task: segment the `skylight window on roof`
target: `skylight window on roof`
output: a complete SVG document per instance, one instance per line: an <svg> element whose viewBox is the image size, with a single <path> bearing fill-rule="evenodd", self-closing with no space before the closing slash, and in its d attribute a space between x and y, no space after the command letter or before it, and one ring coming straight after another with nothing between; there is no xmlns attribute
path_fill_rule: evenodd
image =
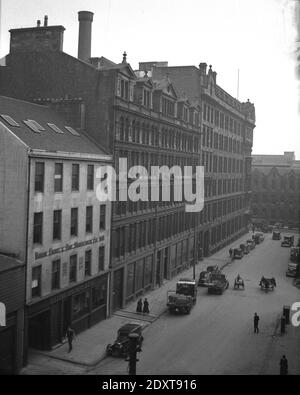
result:
<svg viewBox="0 0 300 395"><path fill-rule="evenodd" d="M8 115L1 114L0 116L11 126L18 127L20 127L20 125L12 118Z"/></svg>
<svg viewBox="0 0 300 395"><path fill-rule="evenodd" d="M41 133L41 130L38 129L35 125L35 124L28 120L25 120L23 121L25 125L29 127L30 129L36 133Z"/></svg>
<svg viewBox="0 0 300 395"><path fill-rule="evenodd" d="M73 135L76 136L80 136L80 135L76 130L71 127L67 126L64 127Z"/></svg>
<svg viewBox="0 0 300 395"><path fill-rule="evenodd" d="M64 132L54 124L52 123L48 123L48 125L51 129L57 133L62 134L64 134Z"/></svg>
<svg viewBox="0 0 300 395"><path fill-rule="evenodd" d="M39 123L34 120L32 120L28 119L28 121L32 123L36 128L37 129L40 131L45 131L45 128L40 125Z"/></svg>

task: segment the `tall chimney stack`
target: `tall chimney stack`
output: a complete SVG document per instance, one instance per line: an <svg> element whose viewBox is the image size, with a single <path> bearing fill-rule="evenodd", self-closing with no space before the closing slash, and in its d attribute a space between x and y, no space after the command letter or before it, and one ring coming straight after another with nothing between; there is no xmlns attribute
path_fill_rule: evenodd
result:
<svg viewBox="0 0 300 395"><path fill-rule="evenodd" d="M80 11L79 13L78 11L79 29L79 33L78 54L78 58L86 62L88 62L91 57L91 41L92 31L93 13L88 11Z"/></svg>

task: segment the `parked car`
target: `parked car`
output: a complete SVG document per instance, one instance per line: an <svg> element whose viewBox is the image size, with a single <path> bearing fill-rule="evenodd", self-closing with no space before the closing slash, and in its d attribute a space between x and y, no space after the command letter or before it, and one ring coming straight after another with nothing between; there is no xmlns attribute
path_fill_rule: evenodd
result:
<svg viewBox="0 0 300 395"><path fill-rule="evenodd" d="M243 252L244 255L249 253L250 251L250 249L247 243L242 243L241 245L240 243L240 248Z"/></svg>
<svg viewBox="0 0 300 395"><path fill-rule="evenodd" d="M209 294L213 293L218 294L222 294L229 286L229 282L224 274L220 273L213 273L212 276L212 280L208 287L208 292Z"/></svg>
<svg viewBox="0 0 300 395"><path fill-rule="evenodd" d="M253 240L249 240L251 239L247 240L247 243L250 249L251 250L255 248L255 241Z"/></svg>
<svg viewBox="0 0 300 395"><path fill-rule="evenodd" d="M138 347L141 348L142 343L144 339L142 335L143 325L138 323L127 323L119 328L117 334L117 338L113 344L108 344L106 350L107 355L111 356L126 357L128 353L129 341L129 335L133 333L138 334Z"/></svg>
<svg viewBox="0 0 300 395"><path fill-rule="evenodd" d="M256 233L252 235L252 239L253 239L256 245L261 243L261 240L258 234L256 234Z"/></svg>
<svg viewBox="0 0 300 395"><path fill-rule="evenodd" d="M256 232L256 233L258 236L260 240L260 242L263 242L265 238L265 236L263 232Z"/></svg>
<svg viewBox="0 0 300 395"><path fill-rule="evenodd" d="M238 248L235 248L233 251L233 258L236 259L242 259L244 254L243 253L242 249Z"/></svg>
<svg viewBox="0 0 300 395"><path fill-rule="evenodd" d="M199 286L208 286L209 282L210 284L211 278L211 272L203 271L202 271L199 276L198 285Z"/></svg>
<svg viewBox="0 0 300 395"><path fill-rule="evenodd" d="M289 262L288 264L288 268L286 272L286 276L291 277L296 277L297 270L298 266L298 263L293 262Z"/></svg>
<svg viewBox="0 0 300 395"><path fill-rule="evenodd" d="M275 240L279 240L281 239L281 235L280 231L273 231L272 239Z"/></svg>
<svg viewBox="0 0 300 395"><path fill-rule="evenodd" d="M292 247L294 244L294 235L285 235L283 240L281 244L282 247Z"/></svg>

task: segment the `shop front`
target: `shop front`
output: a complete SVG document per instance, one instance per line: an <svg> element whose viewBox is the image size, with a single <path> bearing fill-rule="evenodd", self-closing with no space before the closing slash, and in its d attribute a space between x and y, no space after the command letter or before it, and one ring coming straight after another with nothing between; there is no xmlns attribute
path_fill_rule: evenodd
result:
<svg viewBox="0 0 300 395"><path fill-rule="evenodd" d="M66 333L67 326L71 325L77 334L89 328L107 317L107 311L108 273L67 290L56 294L28 306L27 312L28 322L28 346L40 350L50 350L57 344L61 343Z"/></svg>

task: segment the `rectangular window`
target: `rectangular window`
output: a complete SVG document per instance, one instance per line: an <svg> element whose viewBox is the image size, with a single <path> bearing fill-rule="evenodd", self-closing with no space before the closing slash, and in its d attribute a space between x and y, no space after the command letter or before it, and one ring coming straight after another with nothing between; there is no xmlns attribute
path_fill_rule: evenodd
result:
<svg viewBox="0 0 300 395"><path fill-rule="evenodd" d="M78 236L78 208L72 208L71 211L71 228L70 230L71 236L75 236L74 237Z"/></svg>
<svg viewBox="0 0 300 395"><path fill-rule="evenodd" d="M100 230L105 230L106 226L106 205L101 205L100 208Z"/></svg>
<svg viewBox="0 0 300 395"><path fill-rule="evenodd" d="M55 163L55 167L54 184L54 192L62 192L63 188L63 164L61 163Z"/></svg>
<svg viewBox="0 0 300 395"><path fill-rule="evenodd" d="M43 238L43 213L35 213L34 216L34 221L33 238L33 242L38 244L42 244Z"/></svg>
<svg viewBox="0 0 300 395"><path fill-rule="evenodd" d="M77 255L73 255L71 256L70 257L70 265L69 280L70 284L72 282L76 282L77 280Z"/></svg>
<svg viewBox="0 0 300 395"><path fill-rule="evenodd" d="M90 206L86 207L86 233L92 233L93 229L93 206Z"/></svg>
<svg viewBox="0 0 300 395"><path fill-rule="evenodd" d="M32 298L39 297L41 296L41 266L36 267L32 268Z"/></svg>
<svg viewBox="0 0 300 395"><path fill-rule="evenodd" d="M60 260L56 260L52 262L52 290L59 289L60 287Z"/></svg>
<svg viewBox="0 0 300 395"><path fill-rule="evenodd" d="M102 246L100 247L99 248L99 253L98 268L99 272L104 271L105 269L105 248L106 247Z"/></svg>
<svg viewBox="0 0 300 395"><path fill-rule="evenodd" d="M90 276L91 276L91 270L92 256L92 252L93 251L89 250L85 252L85 277Z"/></svg>
<svg viewBox="0 0 300 395"><path fill-rule="evenodd" d="M57 210L53 212L53 240L61 240L61 226L62 212L61 210Z"/></svg>
<svg viewBox="0 0 300 395"><path fill-rule="evenodd" d="M72 191L79 191L79 164L72 164Z"/></svg>
<svg viewBox="0 0 300 395"><path fill-rule="evenodd" d="M36 162L35 167L35 192L39 192L43 193L44 191L44 177L45 167L43 162Z"/></svg>
<svg viewBox="0 0 300 395"><path fill-rule="evenodd" d="M87 190L93 190L94 188L94 166L92 165L88 165L87 168Z"/></svg>

